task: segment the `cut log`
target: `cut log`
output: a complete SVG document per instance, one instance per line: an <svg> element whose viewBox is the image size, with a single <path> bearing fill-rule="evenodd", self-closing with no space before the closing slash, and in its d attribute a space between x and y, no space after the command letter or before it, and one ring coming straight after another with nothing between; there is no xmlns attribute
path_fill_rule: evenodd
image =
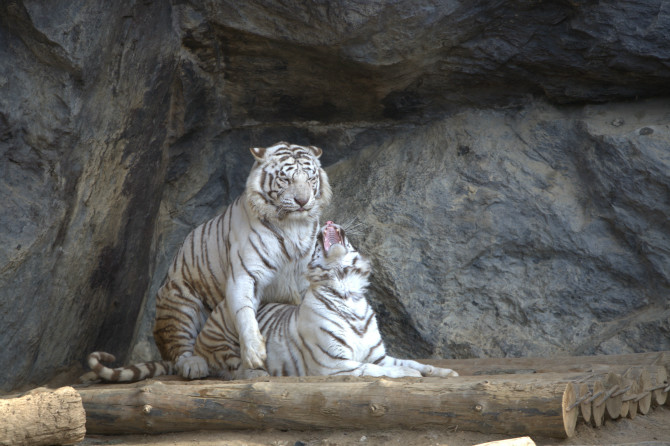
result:
<svg viewBox="0 0 670 446"><path fill-rule="evenodd" d="M85 427L86 418L81 398L78 392L71 387L65 387L55 390L41 388L24 395L7 399L0 399L0 445L60 445L73 444L83 440L86 432Z"/></svg>
<svg viewBox="0 0 670 446"><path fill-rule="evenodd" d="M624 376L635 381L636 381L638 390L635 400L637 403L637 408L638 412L644 415L650 411L652 394L651 393L652 382L648 370L644 367L633 367L626 372Z"/></svg>
<svg viewBox="0 0 670 446"><path fill-rule="evenodd" d="M603 384L605 389L607 389L606 396L607 398L605 403L606 407L606 412L609 418L614 420L619 418L621 415L621 410L623 394L623 378L619 375L611 372L607 374Z"/></svg>
<svg viewBox="0 0 670 446"><path fill-rule="evenodd" d="M606 402L606 389L602 381L598 380L594 382L592 389L593 400L592 403L592 420L595 427L600 427L604 422L606 407L605 400Z"/></svg>
<svg viewBox="0 0 670 446"><path fill-rule="evenodd" d="M586 356L556 357L549 358L535 357L513 358L483 358L461 359L428 359L419 361L440 367L450 368L456 371L461 375L483 375L529 373L562 372L585 372L590 370L601 371L612 371L622 374L625 369L634 366L643 366L650 365L663 366L670 370L670 351L633 354Z"/></svg>
<svg viewBox="0 0 670 446"><path fill-rule="evenodd" d="M87 429L90 434L158 433L215 429L280 429L303 430L327 428L362 429L449 427L472 431L518 435L538 435L562 438L574 431L573 417L566 423L566 413L579 410L579 404L569 412L563 403L568 385L573 382L587 382L592 374L549 374L501 375L482 377L392 379L342 377L264 378L255 380L226 382L211 380L199 381L153 380L131 384L101 385L79 388L87 415Z"/></svg>
<svg viewBox="0 0 670 446"><path fill-rule="evenodd" d="M622 378L622 383L624 387L624 392L622 400L621 417L628 417L631 409L636 415L637 411L637 404L634 400L637 393L638 388L637 383L633 380L629 378L624 375Z"/></svg>
<svg viewBox="0 0 670 446"><path fill-rule="evenodd" d="M579 384L571 382L566 385L563 397L562 405L564 428L567 436L569 437L573 436L576 426L579 413L579 402L577 402L579 393Z"/></svg>
<svg viewBox="0 0 670 446"><path fill-rule="evenodd" d="M661 406L667 402L668 391L664 389L668 387L668 375L667 370L664 366L656 365L648 368L652 382L652 401L655 406Z"/></svg>
<svg viewBox="0 0 670 446"><path fill-rule="evenodd" d="M589 399L592 395L591 391L589 390L589 386L585 383L580 383L578 390L578 400L581 401L580 406L580 411L581 415L585 422L589 423L592 418L592 405Z"/></svg>
<svg viewBox="0 0 670 446"><path fill-rule="evenodd" d="M636 418L638 410L638 399L637 399L641 389L638 380L626 373L623 378L627 388L629 389L624 395L624 401L628 401L628 410L627 417L631 419Z"/></svg>

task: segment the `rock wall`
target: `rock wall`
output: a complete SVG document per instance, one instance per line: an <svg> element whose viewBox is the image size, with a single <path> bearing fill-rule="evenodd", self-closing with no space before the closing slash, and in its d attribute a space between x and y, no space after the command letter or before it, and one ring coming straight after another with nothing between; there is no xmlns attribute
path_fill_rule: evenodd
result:
<svg viewBox="0 0 670 446"><path fill-rule="evenodd" d="M429 124L392 132L351 159L333 165L330 170L336 200L328 218L344 220L357 217L359 246L374 259L374 286L370 296L383 319L385 337L397 354L452 357L489 357L611 353L670 348L670 309L668 303L670 232L668 213L670 182L670 112L667 101L650 101L633 104L611 104L564 110L536 102L514 110L469 110Z"/></svg>
<svg viewBox="0 0 670 446"><path fill-rule="evenodd" d="M670 4L664 1L580 2L333 1L317 4L266 1L228 2L77 1L59 5L43 1L11 0L0 5L0 337L0 390L44 382L81 361L93 348L114 352L123 362L156 356L150 332L155 292L178 245L191 228L215 214L241 191L251 162L247 148L283 140L320 145L337 195L326 216L337 221L358 220L358 245L374 260L375 274L370 297L381 316L381 326L393 353L411 356L469 356L623 352L669 349L670 160L668 156L670 111Z"/></svg>

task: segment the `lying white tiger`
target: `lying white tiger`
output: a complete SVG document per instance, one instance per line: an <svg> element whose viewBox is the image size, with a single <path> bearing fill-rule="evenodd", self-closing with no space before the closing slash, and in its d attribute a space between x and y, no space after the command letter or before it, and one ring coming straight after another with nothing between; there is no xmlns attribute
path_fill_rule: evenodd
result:
<svg viewBox="0 0 670 446"><path fill-rule="evenodd" d="M299 303L307 287L304 275L315 242L321 208L329 202L331 191L327 176L319 162L321 149L311 146L307 147L281 142L270 147L250 149L255 161L248 178L245 190L222 214L196 228L188 235L169 269L164 283L157 293L154 338L163 359L174 362L178 372L184 377L193 379L210 375L208 368L209 359L194 352L196 338L213 310L222 314L223 329L242 346L234 351L220 352L231 369L251 370L263 367L266 356L265 342L258 328L256 313L261 303L270 302Z"/></svg>
<svg viewBox="0 0 670 446"><path fill-rule="evenodd" d="M264 304L258 314L260 329L267 342L267 372L274 376L339 375L404 377L409 376L459 376L454 370L434 367L410 360L398 359L387 355L378 328L375 314L365 297L371 265L349 242L342 228L329 221L319 233L307 274L310 286L301 305L279 304ZM209 370L215 375L230 379L257 376L230 369L226 362L226 355L232 350L239 349L232 336L221 328L219 321L226 316L217 307L198 337L195 348L196 352L209 360ZM143 364L115 369L106 368L99 360L106 360L105 353L96 352L89 356L89 365L98 377L110 381L128 381L172 373L172 364L164 362Z"/></svg>

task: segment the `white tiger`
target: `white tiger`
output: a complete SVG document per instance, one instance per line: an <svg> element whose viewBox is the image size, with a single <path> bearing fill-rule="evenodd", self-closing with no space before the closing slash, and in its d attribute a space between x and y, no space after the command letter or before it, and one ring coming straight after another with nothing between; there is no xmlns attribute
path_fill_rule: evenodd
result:
<svg viewBox="0 0 670 446"><path fill-rule="evenodd" d="M319 233L308 269L309 289L300 305L270 303L261 306L258 315L260 329L267 342L267 373L277 376L337 375L405 377L410 376L459 376L453 370L431 366L411 360L393 358L387 354L378 328L375 314L365 297L371 265L349 242L343 229L329 221ZM197 337L195 351L210 360L209 369L215 375L229 379L255 376L227 367L227 354L239 348L235 341L235 334L223 329L219 322L227 317L218 306ZM171 372L171 363L158 363L142 364L124 368L110 369L100 364L100 359L105 360L105 354L97 352L89 356L89 364L97 376L110 381L122 381L135 380Z"/></svg>
<svg viewBox="0 0 670 446"><path fill-rule="evenodd" d="M211 359L193 352L196 338L214 310L221 316L222 329L239 337L240 349L220 353L231 370L250 370L263 368L266 357L265 342L259 330L256 315L259 305L264 302L299 303L307 287L304 274L312 252L319 225L319 214L332 196L327 176L318 159L322 153L320 149L281 142L266 148L251 148L255 160L243 193L220 215L194 229L187 237L169 269L164 283L157 293L154 338L164 360L172 361L181 375L192 379L208 376Z"/></svg>

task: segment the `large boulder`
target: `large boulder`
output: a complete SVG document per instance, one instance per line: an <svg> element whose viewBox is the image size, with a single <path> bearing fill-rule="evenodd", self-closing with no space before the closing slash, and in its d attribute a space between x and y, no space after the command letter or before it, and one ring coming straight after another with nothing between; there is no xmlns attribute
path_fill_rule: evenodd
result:
<svg viewBox="0 0 670 446"><path fill-rule="evenodd" d="M665 1L583 2L330 1L324 2L223 1L134 2L11 0L0 3L0 322L0 390L44 382L81 361L91 349L109 350L123 361L156 357L150 334L154 296L174 252L190 229L216 214L241 191L251 162L247 148L283 140L320 145L337 194L327 216L339 221L357 217L360 248L373 259L376 271L370 295L393 353L415 356L513 355L634 351L667 348L668 229L667 108L670 89L670 14Z"/></svg>

